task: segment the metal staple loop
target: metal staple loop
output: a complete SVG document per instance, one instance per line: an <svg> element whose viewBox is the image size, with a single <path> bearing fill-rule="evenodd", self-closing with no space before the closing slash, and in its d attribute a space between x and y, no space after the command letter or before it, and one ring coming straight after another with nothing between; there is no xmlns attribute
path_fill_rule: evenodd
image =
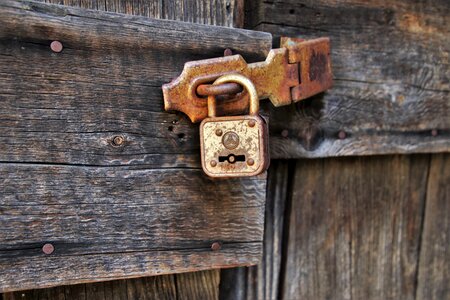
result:
<svg viewBox="0 0 450 300"><path fill-rule="evenodd" d="M210 84L200 84L197 88L197 94L200 96L209 96L213 95L215 96L220 95L235 94L239 93L243 91L243 87L239 84L235 83L225 83L223 84L214 85Z"/></svg>

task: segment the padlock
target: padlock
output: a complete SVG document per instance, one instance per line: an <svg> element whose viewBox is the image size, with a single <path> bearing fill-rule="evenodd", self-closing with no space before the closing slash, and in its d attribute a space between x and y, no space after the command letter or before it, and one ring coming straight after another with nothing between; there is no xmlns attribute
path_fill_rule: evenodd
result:
<svg viewBox="0 0 450 300"><path fill-rule="evenodd" d="M207 175L211 177L239 177L254 176L264 172L267 168L269 163L268 146L268 127L266 122L259 114L259 100L256 89L251 80L244 76L239 74L226 74L215 80L214 85L232 82L242 85L249 95L249 115L237 116L216 116L216 100L215 96L208 96L208 117L203 120L200 125L200 137L202 168Z"/></svg>

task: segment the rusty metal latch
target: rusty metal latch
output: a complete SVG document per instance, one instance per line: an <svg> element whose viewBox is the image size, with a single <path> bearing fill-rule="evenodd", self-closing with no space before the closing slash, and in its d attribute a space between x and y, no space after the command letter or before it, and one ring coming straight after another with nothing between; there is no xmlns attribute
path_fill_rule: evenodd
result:
<svg viewBox="0 0 450 300"><path fill-rule="evenodd" d="M217 111L221 114L228 115L246 112L248 103L248 93L241 93L242 87L235 83L225 83L221 85L209 85L222 75L233 73L240 74L250 79L255 86L259 99L268 98L276 107L290 104L307 98L324 91L332 86L332 79L330 53L330 43L329 38L321 38L310 40L306 40L295 38L281 38L281 48L271 50L265 61L247 64L241 55L235 55L203 60L187 62L180 76L171 82L163 85L164 104L165 110L170 110L180 111L186 114L192 122L200 122L208 116L207 95L235 94L230 98L217 103Z"/></svg>

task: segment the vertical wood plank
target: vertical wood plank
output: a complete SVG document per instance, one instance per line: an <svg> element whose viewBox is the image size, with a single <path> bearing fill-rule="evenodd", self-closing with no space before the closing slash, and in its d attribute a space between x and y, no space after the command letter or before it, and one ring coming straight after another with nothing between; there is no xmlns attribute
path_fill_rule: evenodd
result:
<svg viewBox="0 0 450 300"><path fill-rule="evenodd" d="M177 274L176 279L177 299L181 300L200 299L218 299L219 292L220 274L220 270L209 270L207 271L189 273Z"/></svg>
<svg viewBox="0 0 450 300"><path fill-rule="evenodd" d="M282 299L414 299L422 217L425 200L429 161L429 156L415 156L374 157L335 159L307 160L298 161L296 168L289 229L289 241L283 283Z"/></svg>
<svg viewBox="0 0 450 300"><path fill-rule="evenodd" d="M281 276L283 271L282 264L285 228L285 216L289 209L286 205L292 187L290 184L290 171L295 165L295 161L273 160L269 169L268 178L265 215L265 229L264 234L263 257L260 264L256 266L227 269L222 270L221 275L221 281L220 298L237 300L242 299L277 299L279 292L279 285Z"/></svg>
<svg viewBox="0 0 450 300"><path fill-rule="evenodd" d="M437 154L432 156L427 191L424 224L421 241L418 277L418 283L416 299L425 299L429 300L438 299L450 299L450 154Z"/></svg>

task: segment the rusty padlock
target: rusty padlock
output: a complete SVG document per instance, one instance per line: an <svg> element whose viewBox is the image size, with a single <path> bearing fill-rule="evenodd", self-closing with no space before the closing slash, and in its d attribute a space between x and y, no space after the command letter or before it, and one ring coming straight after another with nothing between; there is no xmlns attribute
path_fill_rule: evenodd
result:
<svg viewBox="0 0 450 300"><path fill-rule="evenodd" d="M228 116L216 117L216 100L215 96L208 96L208 117L203 120L200 125L200 140L202 167L205 173L211 177L235 177L254 176L263 172L267 169L269 164L268 145L268 127L266 122L259 114L259 98L255 87L251 80L244 76L239 74L226 74L215 80L214 85L232 82L242 85L249 95L249 115L237 116Z"/></svg>

